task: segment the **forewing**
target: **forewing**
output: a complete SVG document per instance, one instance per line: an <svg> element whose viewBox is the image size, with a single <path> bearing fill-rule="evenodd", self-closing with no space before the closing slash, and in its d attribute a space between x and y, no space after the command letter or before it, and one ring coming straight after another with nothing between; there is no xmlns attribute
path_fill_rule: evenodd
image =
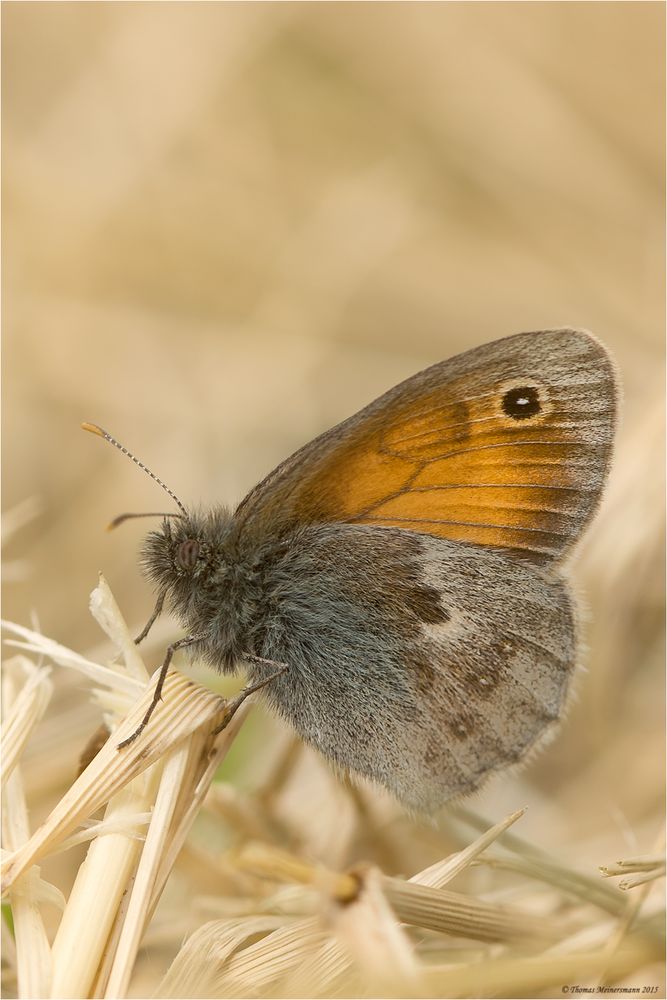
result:
<svg viewBox="0 0 667 1000"><path fill-rule="evenodd" d="M598 504L609 465L616 418L617 390L613 367L605 349L588 334L570 329L520 334L488 344L431 367L401 383L354 416L315 439L281 465L248 495L236 511L241 528L261 524L274 531L289 530L300 524L339 522L395 527L452 540L506 549L541 562L558 556L579 537Z"/></svg>

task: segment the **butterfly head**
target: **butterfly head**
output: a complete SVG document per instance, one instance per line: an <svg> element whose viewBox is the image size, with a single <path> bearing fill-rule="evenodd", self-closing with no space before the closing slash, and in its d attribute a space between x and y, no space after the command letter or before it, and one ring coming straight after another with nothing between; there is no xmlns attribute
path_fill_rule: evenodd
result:
<svg viewBox="0 0 667 1000"><path fill-rule="evenodd" d="M146 575L155 583L163 596L170 592L173 599L186 605L195 593L224 576L232 516L223 508L217 507L205 512L188 510L171 489L132 453L100 426L86 422L82 425L83 429L102 437L133 461L170 496L178 508L178 512L161 514L147 513L124 513L115 518L108 527L113 528L131 518L163 516L161 528L148 534L142 550L141 562Z"/></svg>
<svg viewBox="0 0 667 1000"><path fill-rule="evenodd" d="M146 574L160 589L185 596L198 586L204 586L213 578L224 574L228 558L226 543L231 523L231 515L221 507L205 512L189 512L164 518L160 528L147 534L141 553L141 564Z"/></svg>

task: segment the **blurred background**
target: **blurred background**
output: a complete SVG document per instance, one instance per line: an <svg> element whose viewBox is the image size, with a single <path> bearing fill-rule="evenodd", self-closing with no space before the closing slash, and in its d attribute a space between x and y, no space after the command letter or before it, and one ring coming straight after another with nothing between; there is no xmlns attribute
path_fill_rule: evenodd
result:
<svg viewBox="0 0 667 1000"><path fill-rule="evenodd" d="M657 3L55 3L3 4L5 617L28 625L34 615L44 633L84 653L103 639L87 610L88 595L102 569L131 625L141 627L152 608L152 596L137 567L136 552L148 523L138 521L106 535L104 526L119 512L163 509L166 499L157 486L108 445L78 430L81 419L103 424L188 502L235 502L287 454L413 372L472 346L520 331L570 324L593 330L615 354L625 387L623 423L607 498L573 570L577 588L586 595L587 672L580 675L577 700L557 741L526 770L494 781L474 803L494 820L530 802L521 833L585 866L653 850L662 819L663 647L664 5ZM250 783L272 724L257 714L240 762ZM96 724L94 710L74 718L72 690L62 710L83 743ZM156 631L150 654L158 664L176 625L166 619ZM403 871L430 858L402 858Z"/></svg>

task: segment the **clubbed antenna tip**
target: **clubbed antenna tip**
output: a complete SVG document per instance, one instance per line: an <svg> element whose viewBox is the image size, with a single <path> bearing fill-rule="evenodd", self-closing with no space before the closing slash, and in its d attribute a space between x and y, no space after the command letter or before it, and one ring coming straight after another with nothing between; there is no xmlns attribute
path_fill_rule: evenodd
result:
<svg viewBox="0 0 667 1000"><path fill-rule="evenodd" d="M98 436L102 437L128 457L144 471L151 478L159 484L168 495L172 498L179 508L184 516L187 516L187 512L184 506L172 490L160 479L143 463L139 460L126 448L111 435L98 425L87 422L82 422L81 427L85 430ZM126 519L127 515L121 515L121 520ZM115 526L114 521L111 525Z"/></svg>

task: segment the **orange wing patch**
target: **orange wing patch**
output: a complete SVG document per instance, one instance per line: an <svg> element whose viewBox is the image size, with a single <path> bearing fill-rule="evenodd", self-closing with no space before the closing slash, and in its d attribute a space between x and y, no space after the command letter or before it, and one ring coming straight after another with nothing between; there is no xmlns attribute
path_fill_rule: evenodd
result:
<svg viewBox="0 0 667 1000"><path fill-rule="evenodd" d="M414 376L356 415L304 447L256 488L238 509L245 518L260 517L290 527L298 523L339 522L406 529L447 539L513 550L541 562L557 556L580 535L597 504L608 467L615 420L616 391L613 372L605 351L588 335L572 331L553 331L494 342Z"/></svg>
<svg viewBox="0 0 667 1000"><path fill-rule="evenodd" d="M503 409L503 400L517 387L502 385L495 392L448 403L437 392L390 415L390 422L383 427L362 424L348 445L336 450L318 476L320 490L333 501L322 510L324 518L361 524L398 527L447 539L520 550L547 558L557 553L580 532L582 514L587 513L598 483L590 482L592 444L582 439L581 427L559 400L552 399L546 387L530 382L531 394L515 392L509 401L536 412L514 417Z"/></svg>

